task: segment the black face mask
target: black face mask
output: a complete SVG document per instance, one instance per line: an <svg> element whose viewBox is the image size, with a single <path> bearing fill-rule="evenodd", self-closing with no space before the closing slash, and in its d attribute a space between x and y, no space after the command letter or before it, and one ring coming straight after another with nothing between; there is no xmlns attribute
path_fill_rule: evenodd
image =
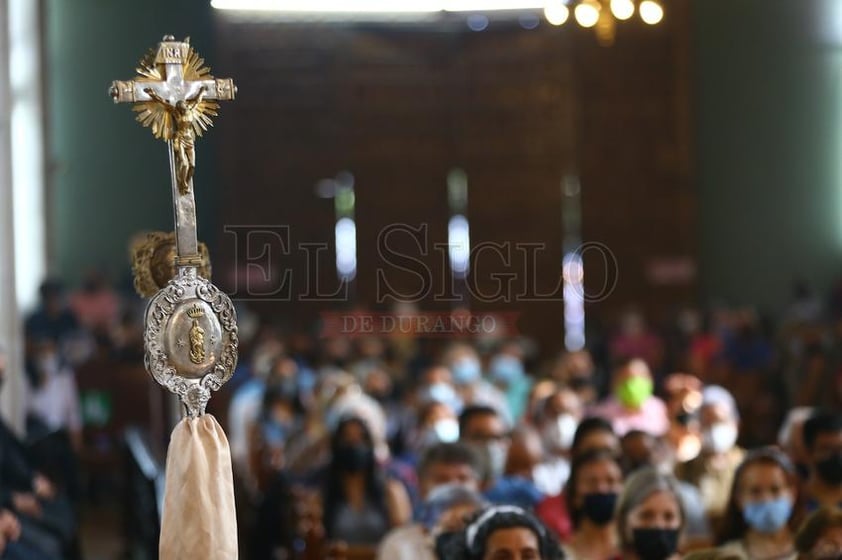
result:
<svg viewBox="0 0 842 560"><path fill-rule="evenodd" d="M633 530L632 534L633 538L633 546L635 551L640 558L646 560L665 560L676 553L678 542L678 529L646 528L639 528Z"/></svg>
<svg viewBox="0 0 842 560"><path fill-rule="evenodd" d="M452 557L452 549L460 550L458 544L463 538L463 533L460 531L446 531L448 532L443 532L436 536L434 545L435 557L440 560L447 558Z"/></svg>
<svg viewBox="0 0 842 560"><path fill-rule="evenodd" d="M582 511L583 515L597 525L603 526L611 522L613 518L616 502L618 497L616 493L592 493L584 495Z"/></svg>
<svg viewBox="0 0 842 560"><path fill-rule="evenodd" d="M591 379L586 377L572 377L567 383L569 388L574 391L580 391L591 387L592 383Z"/></svg>
<svg viewBox="0 0 842 560"><path fill-rule="evenodd" d="M342 471L350 473L355 473L363 471L373 463L373 453L371 449L364 445L340 445L337 449L334 458Z"/></svg>
<svg viewBox="0 0 842 560"><path fill-rule="evenodd" d="M694 419L694 415L686 412L682 412L676 415L676 422L680 425L684 426L688 426Z"/></svg>
<svg viewBox="0 0 842 560"><path fill-rule="evenodd" d="M809 477L810 471L809 466L803 463L796 463L795 465L796 471L799 477L802 481L806 481Z"/></svg>
<svg viewBox="0 0 842 560"><path fill-rule="evenodd" d="M842 452L837 452L832 455L820 461L815 464L816 472L823 481L834 485L842 483Z"/></svg>

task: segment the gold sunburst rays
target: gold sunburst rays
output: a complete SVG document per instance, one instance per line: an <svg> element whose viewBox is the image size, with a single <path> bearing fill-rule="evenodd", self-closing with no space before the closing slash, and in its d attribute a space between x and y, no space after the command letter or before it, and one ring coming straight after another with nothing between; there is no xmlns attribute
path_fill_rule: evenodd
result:
<svg viewBox="0 0 842 560"><path fill-rule="evenodd" d="M156 138L168 141L174 138L176 130L176 123L170 108L160 103L151 100L136 102L132 109L137 113L136 120L144 126L150 128ZM204 60L191 46L182 64L182 76L184 81L193 81L214 80L209 67L204 65ZM160 82L166 80L164 65L156 63L157 50L151 48L140 61L136 71L138 75L137 82ZM197 137L201 137L208 128L213 126L212 117L218 116L219 104L215 101L203 99L195 108L195 118L192 123L192 129Z"/></svg>

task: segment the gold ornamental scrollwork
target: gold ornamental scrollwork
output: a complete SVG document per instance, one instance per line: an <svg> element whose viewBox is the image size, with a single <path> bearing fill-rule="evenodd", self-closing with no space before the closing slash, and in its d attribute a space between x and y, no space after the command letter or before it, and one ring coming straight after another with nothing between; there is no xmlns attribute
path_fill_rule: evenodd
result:
<svg viewBox="0 0 842 560"><path fill-rule="evenodd" d="M132 243L130 249L135 291L142 297L146 298L152 296L165 287L170 280L175 277L177 267L176 244L174 232L149 232L136 238ZM210 280L212 270L207 246L203 243L199 243L198 247L199 251L198 259L195 263L199 275Z"/></svg>

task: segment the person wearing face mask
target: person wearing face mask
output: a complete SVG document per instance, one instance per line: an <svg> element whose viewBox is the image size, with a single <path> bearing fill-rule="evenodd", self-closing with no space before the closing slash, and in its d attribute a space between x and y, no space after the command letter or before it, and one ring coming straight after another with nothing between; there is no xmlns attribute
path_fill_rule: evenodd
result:
<svg viewBox="0 0 842 560"><path fill-rule="evenodd" d="M328 464L323 492L323 524L327 541L342 542L354 546L375 546L391 528L402 525L408 521L409 499L403 486L395 480L386 480L385 471L376 460L373 439L365 422L359 418L351 416L340 419L331 439L331 458Z"/></svg>
<svg viewBox="0 0 842 560"><path fill-rule="evenodd" d="M628 433L623 437L621 442L624 471L627 476L642 468L654 468L662 474L673 474L675 466L674 451L664 438L657 438L642 431L633 431ZM712 544L712 536L701 495L698 489L694 486L678 479L676 483L683 504L686 517L686 524L684 535L688 548L700 548Z"/></svg>
<svg viewBox="0 0 842 560"><path fill-rule="evenodd" d="M461 413L464 406L464 402L454 387L453 377L451 372L446 366L436 365L426 370L423 375L421 383L418 390L418 400L422 405L431 402L435 402L443 404L449 407L453 413L457 415Z"/></svg>
<svg viewBox="0 0 842 560"><path fill-rule="evenodd" d="M616 514L617 531L620 541L621 553L618 560L676 560L680 557L678 549L685 523L684 507L674 478L660 473L655 468L644 468L635 472L627 479L617 505Z"/></svg>
<svg viewBox="0 0 842 560"><path fill-rule="evenodd" d="M512 418L519 419L523 415L531 386L531 381L527 375L522 362L520 358L514 355L501 353L494 356L489 363L488 373L491 380L506 396L509 413Z"/></svg>
<svg viewBox="0 0 842 560"><path fill-rule="evenodd" d="M46 339L36 343L35 376L29 394L27 430L30 437L39 438L54 432L66 432L75 449L81 449L81 435L82 423L80 403L74 373L63 364L54 342Z"/></svg>
<svg viewBox="0 0 842 560"><path fill-rule="evenodd" d="M803 432L804 445L811 464L810 476L806 485L806 496L805 507L808 513L821 507L842 507L842 414L834 412L818 412L804 423Z"/></svg>
<svg viewBox="0 0 842 560"><path fill-rule="evenodd" d="M727 506L729 493L736 469L742 462L745 456L745 451L736 445L739 431L739 415L734 398L727 390L719 386L708 386L702 390L702 404L699 410L699 419L702 438L702 450L696 458L676 466L676 476L698 488L702 495L706 512L709 518L715 522L723 515Z"/></svg>
<svg viewBox="0 0 842 560"><path fill-rule="evenodd" d="M458 419L450 408L442 403L433 401L423 404L418 412L417 424L410 446L410 456L405 457L407 461L414 464L429 448L442 443L453 443L459 439L459 428Z"/></svg>
<svg viewBox="0 0 842 560"><path fill-rule="evenodd" d="M545 457L532 474L536 485L545 495L554 496L560 493L569 476L570 466L570 451L576 431L583 414L582 404L577 394L569 389L559 389L543 401L539 407L533 421L541 436L545 453Z"/></svg>
<svg viewBox="0 0 842 560"><path fill-rule="evenodd" d="M613 457L618 457L620 453L620 443L612 427L611 423L604 419L597 417L590 417L582 420L577 427L571 444L570 455L573 460L594 451L606 451ZM569 476L565 487L560 494L548 497L536 506L536 513L543 523L563 542L568 541L573 531L573 527L566 494L571 485Z"/></svg>
<svg viewBox="0 0 842 560"><path fill-rule="evenodd" d="M586 350L567 352L558 357L550 369L549 376L563 386L567 387L574 391L585 406L591 406L595 404L599 393L599 388L603 384L594 364L590 353Z"/></svg>
<svg viewBox="0 0 842 560"><path fill-rule="evenodd" d="M751 452L736 471L728 506L718 539L722 550L745 560L765 559L796 560L797 554L794 548L792 527L795 525L798 479L795 469L789 458L772 447Z"/></svg>
<svg viewBox="0 0 842 560"><path fill-rule="evenodd" d="M607 560L616 557L618 550L614 513L619 493L623 487L623 475L618 461L610 451L603 449L597 449L583 454L574 459L570 476L565 493L566 503L574 529L572 536L564 547L565 557L574 560Z"/></svg>
<svg viewBox="0 0 842 560"><path fill-rule="evenodd" d="M486 490L485 496L492 504L506 504L515 505L531 510L544 499L544 495L536 486L534 482L534 474L535 468L543 457L543 450L540 436L533 428L523 425L514 430L511 436L511 442L507 455L504 474L496 480L495 484Z"/></svg>
<svg viewBox="0 0 842 560"><path fill-rule="evenodd" d="M459 425L460 441L472 446L479 452L485 464L485 471L483 475L483 489L492 488L504 473L508 453L511 440L507 426L500 414L496 409L486 406L466 406L459 418Z"/></svg>
<svg viewBox="0 0 842 560"><path fill-rule="evenodd" d="M458 486L449 486L439 493L441 503L449 499L452 505L443 509L434 527L430 532L436 560L447 558L448 552L454 542L461 542L468 519L475 518L477 512L487 509L490 505L483 499L481 495Z"/></svg>
<svg viewBox="0 0 842 560"><path fill-rule="evenodd" d="M393 529L380 544L377 555L378 560L434 560L435 531L444 512L459 505L480 506L484 502L478 493L480 474L480 459L475 450L463 444L455 443L442 443L429 448L421 459L418 470L421 498L423 502L415 522Z"/></svg>
<svg viewBox="0 0 842 560"><path fill-rule="evenodd" d="M680 463L686 462L698 456L701 449L701 439L699 431L698 410L702 401L702 392L703 385L700 379L692 375L684 373L673 373L666 377L663 384L667 409L670 420L670 428L666 437L675 452L676 461Z"/></svg>
<svg viewBox="0 0 842 560"><path fill-rule="evenodd" d="M654 386L653 379L648 365L641 359L634 358L622 363L614 372L612 383L612 396L590 411L589 415L602 417L612 422L615 431L619 437L631 430L636 429L660 436L666 433L670 425L665 404L653 394Z"/></svg>
<svg viewBox="0 0 842 560"><path fill-rule="evenodd" d="M300 429L300 419L296 405L296 394L280 384L274 384L267 387L264 396L263 405L258 422L254 425L252 457L254 463L253 468L261 487L265 487L266 480L283 467L283 452L285 443L293 432Z"/></svg>
<svg viewBox="0 0 842 560"><path fill-rule="evenodd" d="M471 346L459 343L450 347L445 353L444 362L452 373L452 380L459 396L465 405L487 406L496 409L508 426L514 425L506 397L500 390L483 378L482 366L476 350Z"/></svg>

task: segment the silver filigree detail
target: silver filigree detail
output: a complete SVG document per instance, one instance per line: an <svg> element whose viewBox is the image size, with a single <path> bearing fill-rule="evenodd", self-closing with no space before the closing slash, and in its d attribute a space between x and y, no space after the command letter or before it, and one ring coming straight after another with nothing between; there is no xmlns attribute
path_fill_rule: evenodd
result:
<svg viewBox="0 0 842 560"><path fill-rule="evenodd" d="M212 391L218 390L233 374L238 358L238 336L235 311L231 299L207 280L197 275L195 267L181 267L176 277L152 298L147 306L144 337L146 369L158 383L179 396L186 408L188 416L198 416L203 414ZM182 333L177 333L174 342L166 343L171 329L185 329L184 323L179 323L183 307L193 304L207 305L211 312L207 318L220 337L210 334L210 354L206 370L192 371L178 355L187 345Z"/></svg>

